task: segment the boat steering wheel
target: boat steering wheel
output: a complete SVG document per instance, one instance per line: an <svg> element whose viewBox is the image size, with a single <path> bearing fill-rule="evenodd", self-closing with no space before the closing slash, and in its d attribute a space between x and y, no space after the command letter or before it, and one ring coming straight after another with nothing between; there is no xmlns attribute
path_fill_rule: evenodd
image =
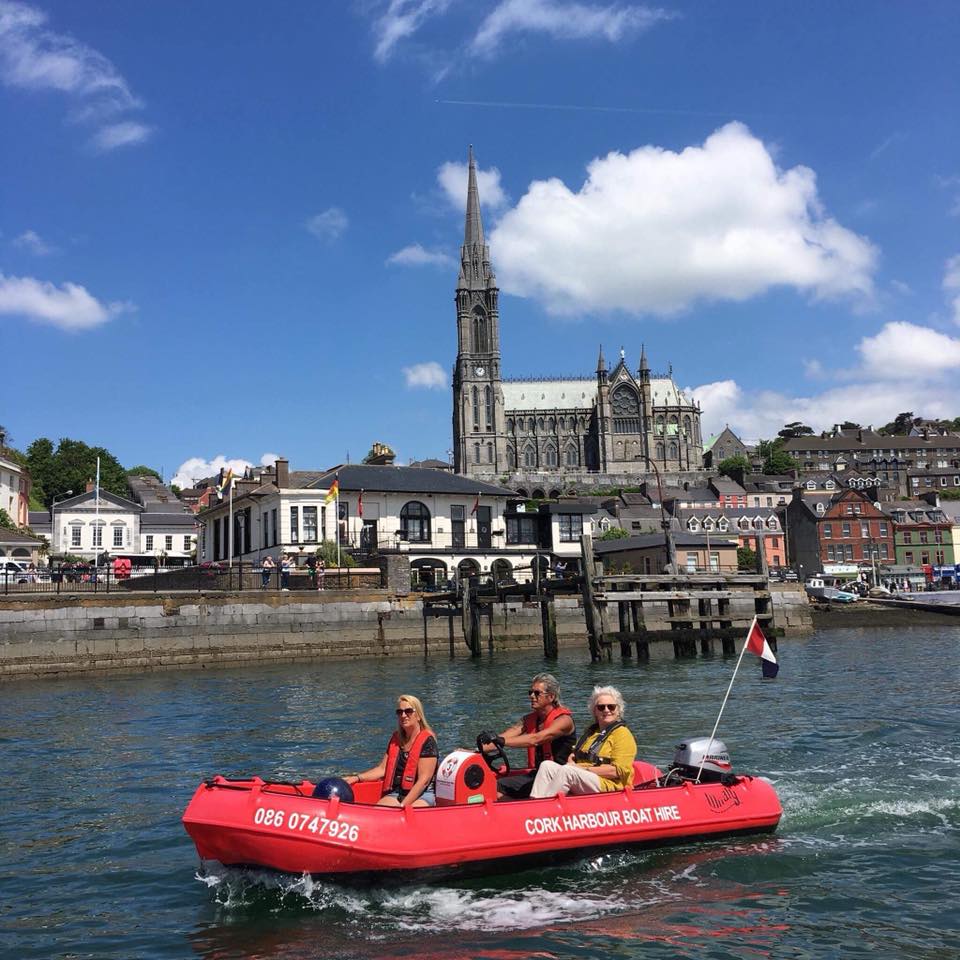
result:
<svg viewBox="0 0 960 960"><path fill-rule="evenodd" d="M501 746L481 733L477 738L476 744L478 752L491 771L498 776L505 776L509 774L511 769L509 759ZM488 752L483 749L486 744L493 744L493 749Z"/></svg>

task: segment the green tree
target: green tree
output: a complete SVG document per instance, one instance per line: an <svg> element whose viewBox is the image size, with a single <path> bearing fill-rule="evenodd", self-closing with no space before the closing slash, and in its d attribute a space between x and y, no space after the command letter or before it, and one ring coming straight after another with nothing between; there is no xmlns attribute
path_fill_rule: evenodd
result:
<svg viewBox="0 0 960 960"><path fill-rule="evenodd" d="M100 479L101 489L122 496L127 496L127 476L118 460L103 447L92 447L81 441L62 438L54 452L52 441L46 438L40 438L31 444L27 451L28 466L35 485L39 486L44 504L49 507L53 499L71 489L76 494L84 492L87 482L96 476L97 458L100 457Z"/></svg>
<svg viewBox="0 0 960 960"><path fill-rule="evenodd" d="M744 547L737 547L737 554L738 570L745 571L754 571L756 568L756 552L750 548Z"/></svg>
<svg viewBox="0 0 960 960"><path fill-rule="evenodd" d="M778 432L778 436L783 440L813 435L814 431L809 427L805 425L801 422L797 421L786 424L783 429Z"/></svg>
<svg viewBox="0 0 960 960"><path fill-rule="evenodd" d="M623 528L617 527L611 527L600 536L597 540L606 541L622 539L629 537L629 532Z"/></svg>
<svg viewBox="0 0 960 960"><path fill-rule="evenodd" d="M0 529L6 529L15 530L17 527L13 520L3 508L0 508Z"/></svg>
<svg viewBox="0 0 960 960"><path fill-rule="evenodd" d="M142 465L132 467L128 468L124 471L127 476L151 476L162 482L162 477L159 472L152 468Z"/></svg>
<svg viewBox="0 0 960 960"><path fill-rule="evenodd" d="M779 475L792 473L795 468L795 461L783 448L785 442L783 438L779 437L772 441L761 440L758 444L757 452L763 462L762 471L765 475Z"/></svg>
<svg viewBox="0 0 960 960"><path fill-rule="evenodd" d="M717 468L719 474L728 477L733 477L738 471L749 472L751 464L748 458L741 454L737 454L721 461Z"/></svg>
<svg viewBox="0 0 960 960"><path fill-rule="evenodd" d="M880 432L887 435L904 435L908 434L914 422L915 418L913 412L902 412L895 417L894 420L880 428Z"/></svg>
<svg viewBox="0 0 960 960"><path fill-rule="evenodd" d="M317 556L323 559L327 567L337 567L337 545L335 541L325 539L316 551ZM339 561L341 567L352 567L357 566L357 562L353 556L341 549Z"/></svg>

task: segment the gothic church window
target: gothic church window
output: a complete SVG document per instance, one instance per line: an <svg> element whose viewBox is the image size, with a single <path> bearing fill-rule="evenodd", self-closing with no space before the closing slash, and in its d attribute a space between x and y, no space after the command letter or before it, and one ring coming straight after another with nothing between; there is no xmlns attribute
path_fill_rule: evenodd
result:
<svg viewBox="0 0 960 960"><path fill-rule="evenodd" d="M486 386L484 389L486 430L493 430L493 409L492 390L490 386Z"/></svg>
<svg viewBox="0 0 960 960"><path fill-rule="evenodd" d="M473 429L478 430L480 426L479 417L479 402L478 387L473 386L471 392L473 415Z"/></svg>
<svg viewBox="0 0 960 960"><path fill-rule="evenodd" d="M554 467L558 466L558 458L557 449L551 442L545 449L544 456L545 462L548 467Z"/></svg>
<svg viewBox="0 0 960 960"><path fill-rule="evenodd" d="M524 448L523 457L525 467L536 467L536 455L535 448L529 444Z"/></svg>
<svg viewBox="0 0 960 960"><path fill-rule="evenodd" d="M478 465L481 461L480 443L474 443L474 463Z"/></svg>
<svg viewBox="0 0 960 960"><path fill-rule="evenodd" d="M678 448L676 442L671 442L669 446L669 456L671 460L675 460L678 456Z"/></svg>
<svg viewBox="0 0 960 960"><path fill-rule="evenodd" d="M661 441L656 444L656 458L662 460L664 457L664 445Z"/></svg>
<svg viewBox="0 0 960 960"><path fill-rule="evenodd" d="M662 435L664 432L665 419L663 414L658 414L656 418L656 432Z"/></svg>
<svg viewBox="0 0 960 960"><path fill-rule="evenodd" d="M565 461L567 466L577 466L579 463L579 457L577 447L571 444L566 448Z"/></svg>
<svg viewBox="0 0 960 960"><path fill-rule="evenodd" d="M516 468L516 453L515 449L512 445L508 445L506 450L507 462L508 468Z"/></svg>
<svg viewBox="0 0 960 960"><path fill-rule="evenodd" d="M487 317L479 307L475 309L472 318L473 348L475 352L485 352L489 351L488 329Z"/></svg>
<svg viewBox="0 0 960 960"><path fill-rule="evenodd" d="M493 463L493 443L487 443L487 463Z"/></svg>
<svg viewBox="0 0 960 960"><path fill-rule="evenodd" d="M615 433L640 433L640 412L639 399L635 391L625 384L621 384L615 390L612 397L612 405Z"/></svg>

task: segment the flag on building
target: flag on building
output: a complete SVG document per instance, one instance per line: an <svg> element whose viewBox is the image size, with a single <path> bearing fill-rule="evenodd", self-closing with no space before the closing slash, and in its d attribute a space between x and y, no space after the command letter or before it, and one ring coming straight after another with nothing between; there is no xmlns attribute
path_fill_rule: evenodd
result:
<svg viewBox="0 0 960 960"><path fill-rule="evenodd" d="M339 495L339 483L338 476L335 476L334 482L329 488L324 500L324 504L328 505L336 500Z"/></svg>
<svg viewBox="0 0 960 960"><path fill-rule="evenodd" d="M476 513L479 507L480 499L480 493L477 494L470 513L472 515Z"/></svg>
<svg viewBox="0 0 960 960"><path fill-rule="evenodd" d="M221 500L226 492L227 493L231 488L234 480L234 476L232 468L228 468L226 472L222 474L221 481L217 488L217 495Z"/></svg>
<svg viewBox="0 0 960 960"><path fill-rule="evenodd" d="M746 649L761 658L762 669L764 678L773 678L777 676L779 668L776 657L770 647L769 643L755 618L746 639Z"/></svg>
<svg viewBox="0 0 960 960"><path fill-rule="evenodd" d="M358 517L362 519L363 515L363 490L362 488L359 494L357 509Z"/></svg>

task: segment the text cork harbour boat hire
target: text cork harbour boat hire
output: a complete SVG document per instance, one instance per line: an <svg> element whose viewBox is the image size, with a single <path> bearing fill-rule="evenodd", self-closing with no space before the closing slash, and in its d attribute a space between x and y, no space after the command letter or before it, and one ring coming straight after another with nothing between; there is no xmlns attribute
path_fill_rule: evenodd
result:
<svg viewBox="0 0 960 960"><path fill-rule="evenodd" d="M504 861L635 844L656 845L710 836L775 830L783 811L772 784L762 778L734 774L724 742L704 737L681 742L666 776L650 763L635 761L634 789L595 794L497 802L496 781L510 769L494 772L491 766L496 757L466 750L453 751L439 763L436 782L437 807L405 808L377 806L382 784L377 780L356 784L352 803L336 795L327 798L313 797L315 784L215 777L199 785L182 818L202 860L217 860L227 866L255 866L296 873L339 875L503 865Z"/></svg>

